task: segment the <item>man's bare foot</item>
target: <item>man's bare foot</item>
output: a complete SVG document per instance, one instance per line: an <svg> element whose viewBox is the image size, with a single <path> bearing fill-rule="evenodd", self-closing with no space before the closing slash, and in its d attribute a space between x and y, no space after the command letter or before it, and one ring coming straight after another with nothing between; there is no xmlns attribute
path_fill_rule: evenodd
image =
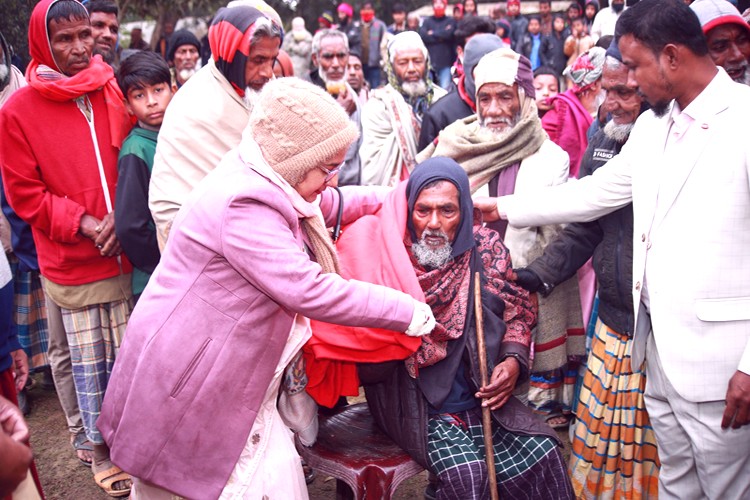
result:
<svg viewBox="0 0 750 500"><path fill-rule="evenodd" d="M90 467L94 459L93 445L87 438L83 430L78 433L71 435L71 443L76 453L77 457L82 464L88 467Z"/></svg>

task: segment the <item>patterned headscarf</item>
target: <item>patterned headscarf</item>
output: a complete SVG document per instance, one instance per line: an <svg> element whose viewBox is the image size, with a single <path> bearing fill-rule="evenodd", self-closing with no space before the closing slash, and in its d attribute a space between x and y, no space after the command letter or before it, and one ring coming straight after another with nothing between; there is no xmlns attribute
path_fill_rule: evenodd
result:
<svg viewBox="0 0 750 500"><path fill-rule="evenodd" d="M420 121L424 113L432 102L434 95L434 91L435 85L431 78L430 73L431 68L429 54L427 49L418 33L410 31L405 31L394 36L388 43L388 57L386 61L386 72L389 84L401 94L412 109ZM423 78L427 86L427 91L424 96L412 97L404 93L398 78L393 67L393 60L398 51L407 48L416 48L421 50L426 60L425 67L425 74Z"/></svg>
<svg viewBox="0 0 750 500"><path fill-rule="evenodd" d="M598 47L593 47L586 52L578 56L572 65L568 66L563 73L563 76L568 77L573 83L573 92L579 93L585 90L601 78L602 73L606 56L606 49Z"/></svg>
<svg viewBox="0 0 750 500"><path fill-rule="evenodd" d="M48 33L47 17L50 9L58 0L42 0L34 8L29 23L29 48L32 59L27 69L26 76L30 86L34 88L44 97L51 100L61 102L73 100L91 92L102 89L106 105L109 122L111 145L119 149L124 139L132 127L132 123L123 103L123 96L117 84L112 68L98 54L91 57L89 66L72 76L63 74L53 56ZM89 17L85 7L75 0L71 0L80 5L81 17Z"/></svg>
<svg viewBox="0 0 750 500"><path fill-rule="evenodd" d="M260 20L269 23L273 22L270 18L257 9L243 5L236 5L232 7L219 9L210 26L208 35L211 52L217 68L227 79L239 95L244 97L246 88L245 69L251 47L251 41Z"/></svg>

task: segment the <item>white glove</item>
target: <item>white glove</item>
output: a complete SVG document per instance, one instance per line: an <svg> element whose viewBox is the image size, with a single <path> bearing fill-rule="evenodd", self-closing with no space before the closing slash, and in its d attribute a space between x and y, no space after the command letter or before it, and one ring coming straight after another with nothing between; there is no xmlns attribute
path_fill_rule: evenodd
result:
<svg viewBox="0 0 750 500"><path fill-rule="evenodd" d="M430 307L426 304L418 301L414 301L414 305L415 305L411 322L405 333L410 336L415 337L422 336L430 333L435 328L436 324L434 316Z"/></svg>

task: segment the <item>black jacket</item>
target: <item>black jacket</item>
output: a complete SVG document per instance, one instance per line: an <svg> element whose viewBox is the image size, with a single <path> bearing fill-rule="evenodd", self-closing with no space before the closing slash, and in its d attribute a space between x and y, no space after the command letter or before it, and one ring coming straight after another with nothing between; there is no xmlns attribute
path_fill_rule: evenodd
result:
<svg viewBox="0 0 750 500"><path fill-rule="evenodd" d="M432 16L425 19L419 31L421 37L428 50L432 67L438 69L452 66L456 58L454 33L456 26L455 20L451 17L446 16L439 18ZM431 30L432 34L428 34Z"/></svg>
<svg viewBox="0 0 750 500"><path fill-rule="evenodd" d="M576 223L566 226L561 235L546 248L544 254L529 265L528 269L536 273L544 283L554 286L567 280L593 255L593 265L599 286L598 291L600 300L598 313L603 323L619 333L632 335L634 327L634 314L632 300L633 212L631 204L590 223ZM620 152L623 145L609 138L600 130L593 138L584 154L579 175L583 177L590 174Z"/></svg>
<svg viewBox="0 0 750 500"><path fill-rule="evenodd" d="M462 98L459 93L456 87L451 92L434 103L429 108L424 114L418 144L418 151L421 151L434 141L442 130L457 120L470 116L474 113L471 108Z"/></svg>
<svg viewBox="0 0 750 500"><path fill-rule="evenodd" d="M567 35L564 31L562 35L558 37L556 32L553 33L542 38L540 50L540 58L543 66L547 66L555 70L558 76L562 75L567 63L567 57L564 53L564 45Z"/></svg>

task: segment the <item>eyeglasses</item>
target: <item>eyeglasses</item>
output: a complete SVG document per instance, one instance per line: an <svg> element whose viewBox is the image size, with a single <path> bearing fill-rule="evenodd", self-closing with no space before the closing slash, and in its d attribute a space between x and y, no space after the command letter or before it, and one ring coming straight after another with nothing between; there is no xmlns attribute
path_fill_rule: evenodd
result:
<svg viewBox="0 0 750 500"><path fill-rule="evenodd" d="M326 175L324 182L326 183L328 182L336 176L344 165L344 163L343 163L332 169L328 169L322 166L318 167L326 173Z"/></svg>
<svg viewBox="0 0 750 500"><path fill-rule="evenodd" d="M349 53L347 52L340 52L334 53L324 52L320 54L321 59L325 60L328 62L333 61L334 57L341 61L348 57Z"/></svg>

